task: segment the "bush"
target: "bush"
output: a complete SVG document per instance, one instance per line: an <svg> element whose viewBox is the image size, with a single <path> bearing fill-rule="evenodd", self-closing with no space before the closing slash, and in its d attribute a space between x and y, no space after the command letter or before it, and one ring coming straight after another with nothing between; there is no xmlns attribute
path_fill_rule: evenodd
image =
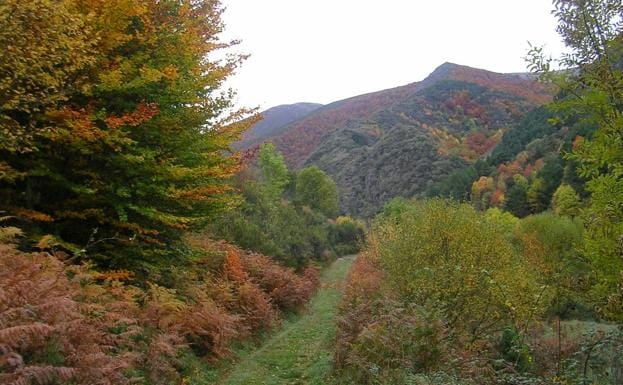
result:
<svg viewBox="0 0 623 385"><path fill-rule="evenodd" d="M210 362L228 356L233 343L275 325L281 310L291 311L302 308L318 284L318 270L311 266L301 275L278 265L267 257L255 254L246 254L236 247L196 236L192 241L195 263L173 267L162 276L170 287L150 281L137 282L141 287L132 285L133 274L126 271L97 272L86 266L65 265L62 254L34 253L28 254L16 251L12 245L0 244L0 382L8 384L51 384L62 383L107 385L131 383L135 377L145 378L145 384L167 385L180 382L185 365L178 357L183 354L201 357Z"/></svg>
<svg viewBox="0 0 623 385"><path fill-rule="evenodd" d="M502 328L507 323L522 325L544 307L535 275L521 256L517 254L511 242L496 223L492 223L469 205L435 199L430 201L413 202L408 209L394 218L380 219L374 226L368 241L368 251L386 274L386 281L404 301L423 306L429 304L440 311L442 316L450 322L449 326L453 332L469 334L476 340Z"/></svg>
<svg viewBox="0 0 623 385"><path fill-rule="evenodd" d="M11 246L0 244L0 382L7 384L51 384L58 380L80 384L125 384L128 380L123 373L133 362L132 355L113 354L117 348L129 342L126 338L135 332L135 320L125 317L123 313L132 314L135 309L131 304L122 305L118 303L106 313L102 313L103 306L77 302L74 298L86 293L78 282L67 278L68 271L62 262L53 256L44 253L26 254L18 252ZM118 334L109 330L120 327Z"/></svg>
<svg viewBox="0 0 623 385"><path fill-rule="evenodd" d="M358 253L363 244L365 233L365 227L363 223L350 217L341 216L331 223L329 230L329 242L338 256L354 254Z"/></svg>
<svg viewBox="0 0 623 385"><path fill-rule="evenodd" d="M426 373L438 368L442 364L444 356L447 354L446 335L444 324L422 308L391 301L386 301L374 306L375 313L370 322L364 326L361 332L353 341L344 367L343 375L358 384L405 384L410 374L421 373Z"/></svg>
<svg viewBox="0 0 623 385"><path fill-rule="evenodd" d="M301 308L309 299L313 293L318 283L317 272L314 272L315 268L311 267L307 269L303 277L296 274L292 269L283 267L276 264L267 257L259 254L252 253L245 256L242 260L245 272L249 274L251 281L256 284L266 292L276 306L283 311L293 311Z"/></svg>
<svg viewBox="0 0 623 385"><path fill-rule="evenodd" d="M549 244L534 237L526 244L517 236L531 219L520 220L497 210L482 213L467 205L435 199L421 202L400 200L393 201L376 220L368 236L366 247L351 267L338 317L334 361L338 377L346 383L371 384L430 384L443 383L514 384L545 383L535 375L552 376L553 342L551 328L540 328L536 320L542 319L553 293L552 288L540 281L545 274L534 268L532 250L523 247L529 245L538 251ZM568 357L572 345L562 341L561 352Z"/></svg>

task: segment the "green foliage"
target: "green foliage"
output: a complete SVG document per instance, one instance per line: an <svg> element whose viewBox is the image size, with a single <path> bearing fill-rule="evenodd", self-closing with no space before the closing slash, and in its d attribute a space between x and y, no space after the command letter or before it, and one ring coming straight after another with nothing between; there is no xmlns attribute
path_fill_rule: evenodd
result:
<svg viewBox="0 0 623 385"><path fill-rule="evenodd" d="M492 223L503 233L508 235L509 237L512 236L517 223L519 223L519 219L509 212L503 211L498 208L489 208L485 213L485 217L488 221Z"/></svg>
<svg viewBox="0 0 623 385"><path fill-rule="evenodd" d="M555 73L550 70L550 60L546 59L541 48L532 48L530 62L532 69L560 87L564 96L552 105L558 120L564 122L573 117L586 124L598 126L591 138L579 138L574 143L573 151L569 156L577 165L580 175L587 180L586 189L592 195L587 211L587 239L585 245L585 255L590 260L594 275L593 293L596 306L608 317L623 319L620 309L621 265L619 236L623 231L623 137L620 130L623 123L623 75L620 65L623 53L621 39L623 28L620 22L623 11L623 6L620 1L598 0L556 1L554 13L558 19L558 30L570 51L559 60L567 72Z"/></svg>
<svg viewBox="0 0 623 385"><path fill-rule="evenodd" d="M176 252L186 231L200 229L220 211L237 204L238 198L230 183L231 176L239 169L239 159L230 152L229 146L252 121L233 124L245 115L245 111L233 111L230 93L221 91L222 84L245 57L234 53L219 61L208 59L213 53L232 45L219 40L221 7L218 1L191 2L130 0L105 2L87 0L37 1L4 1L0 6L0 42L6 49L0 60L0 95L0 159L0 199L5 210L27 224L27 233L48 233L75 245L82 258L89 258L103 267L153 269L170 263L182 255Z"/></svg>
<svg viewBox="0 0 623 385"><path fill-rule="evenodd" d="M543 167L537 172L537 178L542 179L542 191L540 195L541 197L539 203L545 209L547 208L554 192L561 182L563 177L564 169L563 160L558 156L550 156L545 159Z"/></svg>
<svg viewBox="0 0 623 385"><path fill-rule="evenodd" d="M501 339L498 346L503 358L508 362L516 366L520 372L524 372L528 371L532 365L532 358L529 352L529 348L526 344L522 342L521 334L512 328L508 327L503 330Z"/></svg>
<svg viewBox="0 0 623 385"><path fill-rule="evenodd" d="M527 216L530 212L530 208L528 200L527 189L526 183L514 183L509 189L506 195L506 200L504 208L515 216L521 218Z"/></svg>
<svg viewBox="0 0 623 385"><path fill-rule="evenodd" d="M363 244L365 236L365 227L363 223L350 217L341 216L336 219L329 229L329 241L338 255L344 255L355 254L359 251Z"/></svg>
<svg viewBox="0 0 623 385"><path fill-rule="evenodd" d="M412 209L412 205L411 205L409 200L403 197L396 197L391 200L384 205L383 209L379 215L379 217L387 219L392 219L396 220L402 216L403 214Z"/></svg>
<svg viewBox="0 0 623 385"><path fill-rule="evenodd" d="M265 143L260 148L258 159L258 163L263 180L263 185L272 200L276 200L284 193L285 189L290 182L290 177L288 169L282 154L276 151L272 143Z"/></svg>
<svg viewBox="0 0 623 385"><path fill-rule="evenodd" d="M548 208L550 201L549 197L548 197L544 180L538 177L533 180L528 189L526 195L532 213L538 213L544 211Z"/></svg>
<svg viewBox="0 0 623 385"><path fill-rule="evenodd" d="M540 107L530 112L505 134L502 138L500 144L493 149L491 154L486 160L491 164L496 165L513 160L529 143L535 140L546 136L555 132L556 128L549 120L553 115L551 111L544 107Z"/></svg>
<svg viewBox="0 0 623 385"><path fill-rule="evenodd" d="M321 261L331 256L328 240L328 224L326 218L322 215L312 211L299 208L287 201L272 203L264 196L254 196L250 199L252 193L261 193L264 189L244 190L244 195L247 199L240 208L223 214L212 226L214 233L218 236L235 243L246 249L257 251L272 256L287 266L302 268L308 264L310 260L317 260ZM254 185L248 183L249 188Z"/></svg>
<svg viewBox="0 0 623 385"><path fill-rule="evenodd" d="M336 183L324 172L315 166L311 167L305 168L298 172L296 179L295 202L301 205L307 206L322 213L327 217L331 217L337 214L338 207L338 195Z"/></svg>
<svg viewBox="0 0 623 385"><path fill-rule="evenodd" d="M434 183L427 188L426 192L426 196L431 197L438 197L449 198L458 201L469 201L472 184L479 176L475 167L471 166L465 169L454 171L440 181Z"/></svg>
<svg viewBox="0 0 623 385"><path fill-rule="evenodd" d="M579 216L581 205L581 201L575 190L570 185L562 184L558 188L553 195L552 200L552 207L556 215L574 217Z"/></svg>
<svg viewBox="0 0 623 385"><path fill-rule="evenodd" d="M437 200L411 203L412 209L403 213L397 220L380 220L373 229L369 244L369 252L373 254L387 274L387 279L400 297L409 302L421 305L427 304L440 311L452 332L464 332L477 339L501 327L502 323L511 322L519 326L528 321L532 313L542 305L534 274L522 258L518 257L510 241L497 225L488 221L470 206Z"/></svg>
<svg viewBox="0 0 623 385"><path fill-rule="evenodd" d="M549 312L564 317L566 312L583 305L586 301L584 293L587 276L586 265L577 250L581 250L583 243L583 227L580 221L547 213L529 216L521 220L516 228L516 236L523 253L527 257L534 269L539 272L538 281L552 290L553 296Z"/></svg>
<svg viewBox="0 0 623 385"><path fill-rule="evenodd" d="M290 173L283 159L282 154L276 151L272 145L264 145L261 150L257 168L251 167L239 176L238 183L244 199L240 207L225 213L212 224L211 229L216 235L237 244L246 249L257 251L274 257L286 265L301 269L312 260L325 261L331 258L335 253L342 255L353 253L358 249L363 232L356 221L342 219L333 224L329 219L336 211L337 197L334 182L325 174L317 168L304 169L298 174ZM294 179L297 183L292 187Z"/></svg>

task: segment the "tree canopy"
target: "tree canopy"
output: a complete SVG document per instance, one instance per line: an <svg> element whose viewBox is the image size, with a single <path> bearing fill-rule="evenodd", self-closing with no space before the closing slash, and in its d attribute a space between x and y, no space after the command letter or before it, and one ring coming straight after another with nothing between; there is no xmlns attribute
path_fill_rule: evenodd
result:
<svg viewBox="0 0 623 385"><path fill-rule="evenodd" d="M304 205L321 212L328 217L332 217L337 213L338 207L338 196L337 187L335 183L325 172L314 166L303 169L299 172L296 179L296 201L300 204Z"/></svg>
<svg viewBox="0 0 623 385"><path fill-rule="evenodd" d="M218 211L236 204L236 193L228 181L239 168L239 158L230 152L229 145L250 122L231 124L245 115L246 111L231 111L231 92L221 90L224 81L245 57L232 53L222 60L213 59L214 52L230 47L233 43L220 41L222 7L218 1L74 0L51 1L47 0L19 1L9 0L0 3L0 45L6 48L0 58L0 144L0 196L3 210L34 229L32 233L49 233L66 241L71 249L95 256L105 265L119 266L133 262L112 257L118 248L132 247L135 258L146 258L145 249L168 255L184 231L200 228Z"/></svg>

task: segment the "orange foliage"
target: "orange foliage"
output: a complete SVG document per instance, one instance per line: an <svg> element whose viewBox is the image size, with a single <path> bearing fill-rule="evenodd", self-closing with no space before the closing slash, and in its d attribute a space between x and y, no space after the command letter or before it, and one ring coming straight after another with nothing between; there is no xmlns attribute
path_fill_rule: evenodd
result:
<svg viewBox="0 0 623 385"><path fill-rule="evenodd" d="M348 120L362 120L371 116L378 111L389 107L413 94L418 88L417 82L397 88L359 96L342 101L331 109L324 109L321 114L312 114L294 124L280 136L274 139L274 144L284 155L289 165L295 167L299 166L312 152L322 140L326 134L344 126Z"/></svg>
<svg viewBox="0 0 623 385"><path fill-rule="evenodd" d="M105 120L107 126L112 129L116 129L122 126L137 126L149 120L154 117L158 113L158 109L155 103L147 103L141 102L134 111L119 117L117 116L108 116Z"/></svg>
<svg viewBox="0 0 623 385"><path fill-rule="evenodd" d="M14 216L23 218L29 220L40 222L53 222L54 218L46 214L33 210L22 208L13 207L9 209Z"/></svg>
<svg viewBox="0 0 623 385"><path fill-rule="evenodd" d="M147 289L130 286L133 274L127 271L95 272L84 266L67 266L55 256L45 253L24 254L15 250L13 246L0 244L0 366L0 383L14 384L51 384L58 380L79 385L94 384L108 385L131 383L130 371L141 371L154 384L180 383L181 379L178 358L180 349L189 349L211 361L229 355L233 343L258 331L273 328L280 315L279 310L294 310L303 307L318 284L318 268L310 267L299 276L292 269L281 267L264 255L246 253L232 245L198 237L192 245L205 252L205 260L198 261L196 267L185 269L173 288L145 282ZM62 365L58 364L57 356L62 358Z"/></svg>
<svg viewBox="0 0 623 385"><path fill-rule="evenodd" d="M232 247L227 250L227 254L224 260L223 267L223 273L226 278L234 281L240 283L248 280L248 277L243 268L242 262L239 254L239 250L233 247Z"/></svg>
<svg viewBox="0 0 623 385"><path fill-rule="evenodd" d="M101 322L102 318L93 313L89 313L89 307L72 299L81 292L80 284L67 278L64 264L48 254L23 254L6 245L0 245L0 361L4 363L0 376L0 382L7 384L27 384L33 381L39 384L53 383L56 378L81 384L126 384L122 371L132 363L131 356L123 355L110 355L114 346L115 338ZM55 350L64 357L62 366L54 366L47 362L44 352L54 354Z"/></svg>
<svg viewBox="0 0 623 385"><path fill-rule="evenodd" d="M355 260L350 269L347 278L346 285L340 309L340 316L337 321L338 329L335 345L334 361L337 367L341 367L345 366L350 355L352 344L373 317L373 312L372 308L375 302L380 296L380 290L383 276L382 273L374 261L364 252Z"/></svg>
<svg viewBox="0 0 623 385"><path fill-rule="evenodd" d="M500 140L501 136L495 135L488 137L482 131L478 131L469 133L464 139L464 141L468 148L474 152L479 156L483 155L490 151Z"/></svg>
<svg viewBox="0 0 623 385"><path fill-rule="evenodd" d="M260 287L268 294L275 305L280 309L289 311L301 308L310 298L317 286L317 281L311 281L296 274L292 269L279 266L268 257L260 254L251 253L245 256L242 261L245 270L249 275L251 281L255 283ZM308 271L306 275L308 277L315 274Z"/></svg>
<svg viewBox="0 0 623 385"><path fill-rule="evenodd" d="M66 143L78 140L82 140L86 142L93 142L105 136L105 133L94 124L94 120L92 108L85 108L73 109L69 107L65 107L60 110L47 112L47 116L55 122L66 125L71 130L67 131L57 131L52 134L52 139Z"/></svg>
<svg viewBox="0 0 623 385"><path fill-rule="evenodd" d="M585 137L579 135L575 137L573 142L572 145L573 150L578 150L584 141Z"/></svg>
<svg viewBox="0 0 623 385"><path fill-rule="evenodd" d="M134 277L134 273L127 270L110 270L112 271L98 272L94 272L91 277L96 281L117 281L121 282L126 281L131 281Z"/></svg>
<svg viewBox="0 0 623 385"><path fill-rule="evenodd" d="M506 175L511 176L519 174L522 174L522 166L516 160L515 162L502 164L498 166L498 173Z"/></svg>
<svg viewBox="0 0 623 385"><path fill-rule="evenodd" d="M460 109L466 116L471 117L478 119L481 123L486 124L489 120L486 113L486 110L473 99L470 94L468 90L466 90L456 92L447 100L445 104L449 109L454 111Z"/></svg>
<svg viewBox="0 0 623 385"><path fill-rule="evenodd" d="M359 256L354 262L348 274L343 303L342 306L354 306L363 301L368 301L376 296L380 287L382 279L382 273L375 263L364 253Z"/></svg>
<svg viewBox="0 0 623 385"><path fill-rule="evenodd" d="M499 190L495 190L492 194L490 200L490 202L491 206L496 207L501 207L505 202L505 196L503 191Z"/></svg>
<svg viewBox="0 0 623 385"><path fill-rule="evenodd" d="M539 105L547 103L552 99L551 94L548 90L546 85L535 81L529 80L522 76L513 76L506 74L498 74L486 71L475 70L470 68L458 66L452 69L451 78L462 81L478 84L496 91L502 92L521 97L532 103Z"/></svg>

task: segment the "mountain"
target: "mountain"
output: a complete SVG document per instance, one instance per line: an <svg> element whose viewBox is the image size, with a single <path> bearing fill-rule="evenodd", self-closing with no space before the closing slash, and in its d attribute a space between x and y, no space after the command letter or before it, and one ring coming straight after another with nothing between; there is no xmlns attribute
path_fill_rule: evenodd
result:
<svg viewBox="0 0 623 385"><path fill-rule="evenodd" d="M248 130L244 135L242 140L235 145L239 148L247 148L262 142L267 139L278 135L282 132L281 129L288 124L300 119L316 109L322 107L322 104L312 103L297 103L295 104L281 105L274 107L260 113L262 119Z"/></svg>
<svg viewBox="0 0 623 385"><path fill-rule="evenodd" d="M280 133L270 138L284 154L290 165L296 168L315 165L326 171L337 183L340 190L340 207L343 212L364 217L373 216L386 201L396 196L411 196L424 194L428 186L457 170L463 169L490 153L506 133L531 111L551 100L551 95L543 84L537 83L528 74L501 74L445 62L422 81L391 89L358 96L320 107L308 115L279 129Z"/></svg>

